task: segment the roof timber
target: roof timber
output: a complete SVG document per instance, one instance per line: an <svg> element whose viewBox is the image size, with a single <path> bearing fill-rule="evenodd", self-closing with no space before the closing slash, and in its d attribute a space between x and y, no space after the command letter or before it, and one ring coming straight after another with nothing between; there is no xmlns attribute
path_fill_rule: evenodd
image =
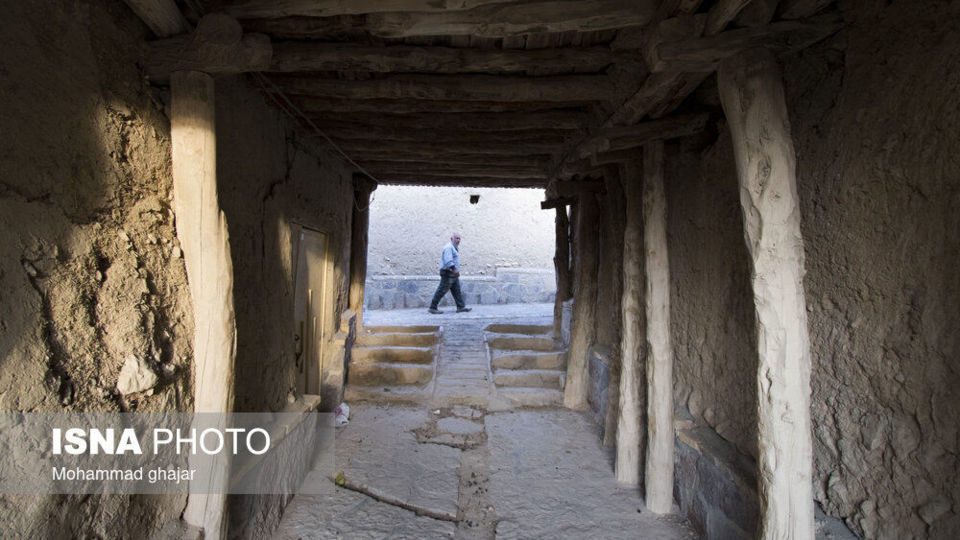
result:
<svg viewBox="0 0 960 540"><path fill-rule="evenodd" d="M403 141L361 140L337 139L335 134L331 134L333 138L341 148L348 152L361 152L368 153L382 151L391 151L397 154L405 153L422 155L431 159L434 154L455 153L484 154L494 156L503 156L537 154L550 154L560 150L562 145L554 143L530 142L523 142L519 144L508 140L497 140L481 143L462 143L452 142L446 143L424 144L419 142Z"/></svg>
<svg viewBox="0 0 960 540"><path fill-rule="evenodd" d="M124 0L131 9L151 30L158 37L162 38L174 36L191 30L191 26L181 13L174 0Z"/></svg>
<svg viewBox="0 0 960 540"><path fill-rule="evenodd" d="M590 115L584 112L557 110L559 111L542 111L526 113L449 113L427 114L402 114L398 115L369 113L359 113L316 115L310 118L319 126L341 127L344 123L371 126L390 126L400 129L422 129L484 131L505 131L547 129L552 130L579 130L590 121Z"/></svg>
<svg viewBox="0 0 960 540"><path fill-rule="evenodd" d="M287 75L274 77L273 82L281 87L286 93L303 95L349 99L401 99L487 101L554 101L558 102L608 100L613 96L613 86L609 78L604 75L578 75L535 77L480 75L411 75L394 75L374 80L352 81L293 76Z"/></svg>
<svg viewBox="0 0 960 540"><path fill-rule="evenodd" d="M361 163L365 170L377 176L385 176L398 174L413 175L445 176L450 178L486 176L492 178L547 178L546 170L540 169L518 167L486 166L454 166L450 167L434 166L401 167L395 164L389 165L372 165L368 163Z"/></svg>
<svg viewBox="0 0 960 540"><path fill-rule="evenodd" d="M371 46L352 43L336 43L301 41L281 41L273 44L273 60L268 72L338 71L464 73L503 72L521 72L536 69L565 70L583 72L600 72L609 65L633 55L624 51L612 51L607 47L570 47L529 50L507 49L503 50L442 47L429 47L405 45Z"/></svg>
<svg viewBox="0 0 960 540"><path fill-rule="evenodd" d="M490 113L509 112L517 113L564 109L568 109L572 112L583 112L575 110L589 106L592 102L582 101L558 102L529 101L517 102L471 101L450 101L406 99L360 100L337 98L317 98L306 96L291 96L291 98L302 111L308 114L315 113L333 113L337 114L361 112L373 112L385 114L442 113L477 113L486 112Z"/></svg>
<svg viewBox="0 0 960 540"><path fill-rule="evenodd" d="M386 126L372 128L368 126L359 126L344 124L332 129L330 125L326 126L332 137L351 140L407 141L428 144L452 142L466 144L493 141L509 141L515 144L525 144L529 142L538 142L562 145L567 131L547 130L521 130L478 132L463 130L411 129Z"/></svg>
<svg viewBox="0 0 960 540"><path fill-rule="evenodd" d="M519 188L544 188L547 183L546 177L529 177L505 178L486 176L453 177L446 175L430 175L418 174L414 175L398 174L385 174L376 177L380 184L417 185L442 186L510 187Z"/></svg>
<svg viewBox="0 0 960 540"><path fill-rule="evenodd" d="M496 164L504 166L533 167L546 170L551 163L549 154L512 155L508 156L483 154L474 154L458 152L443 152L436 149L432 151L425 148L417 153L398 154L393 152L372 152L354 151L350 156L361 164L367 162L400 163L411 163L416 164L429 163L435 165L463 165L467 166Z"/></svg>
<svg viewBox="0 0 960 540"><path fill-rule="evenodd" d="M534 0L530 1L503 2L461 11L418 12L412 11L394 11L342 17L294 17L245 19L244 26L249 31L265 32L275 37L291 39L320 38L360 31L376 36L393 38L419 36L463 35L497 38L534 32L577 32L647 25L657 10L656 0Z"/></svg>
<svg viewBox="0 0 960 540"><path fill-rule="evenodd" d="M214 8L239 18L277 18L291 16L325 17L366 13L407 11L422 12L449 11L464 10L504 2L502 0L332 0L219 0L214 3Z"/></svg>
<svg viewBox="0 0 960 540"><path fill-rule="evenodd" d="M585 158L598 152L623 150L642 146L650 141L676 138L693 135L701 132L705 129L709 114L701 114L682 116L675 116L645 122L631 126L606 128L597 130L578 146L578 157Z"/></svg>

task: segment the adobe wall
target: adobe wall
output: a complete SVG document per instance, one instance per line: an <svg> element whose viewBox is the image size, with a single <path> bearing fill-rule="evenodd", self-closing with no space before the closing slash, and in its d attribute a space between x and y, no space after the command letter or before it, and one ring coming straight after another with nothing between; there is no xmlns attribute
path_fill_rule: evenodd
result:
<svg viewBox="0 0 960 540"><path fill-rule="evenodd" d="M171 207L170 125L165 110L170 91L148 85L137 68L136 48L149 33L122 2L93 1L64 3L5 2L0 34L10 43L0 64L0 145L5 149L0 177L0 348L0 411L192 411L192 308ZM238 337L237 360L237 411L277 411L287 406L295 375L293 351L293 266L296 223L329 233L336 268L332 277L336 317L330 323L332 336L346 307L346 271L352 187L342 162L324 149L295 139L288 119L270 108L244 77L216 79L219 197L227 218L234 261ZM0 516L5 528L26 537L113 537L122 529L144 538L181 516L186 496L134 496L48 497L0 496ZM121 366L132 357L160 376L154 389L124 396L115 391ZM239 522L251 531L269 531L279 518L282 496L241 501L255 522ZM342 345L330 347L332 361L343 360Z"/></svg>
<svg viewBox="0 0 960 540"><path fill-rule="evenodd" d="M170 206L171 187L170 132L160 91L147 85L136 68L135 43L145 38L143 28L122 2L6 2L0 22L4 53L0 65L0 145L3 149L0 177L0 409L4 411L159 411L192 410L191 370L192 310ZM27 538L112 537L121 529L148 534L183 512L186 496L50 496L0 496L0 517L5 529ZM120 368L129 357L144 363L161 378L151 392L122 396L115 391Z"/></svg>
<svg viewBox="0 0 960 540"><path fill-rule="evenodd" d="M539 203L544 199L543 190L499 188L462 188L383 185L374 190L370 218L368 264L368 278L377 275L438 275L440 252L449 240L450 233L455 230L462 234L461 253L463 275L495 275L497 268L535 268L552 270L555 247L554 212L540 209ZM473 194L481 195L478 204L470 204L468 197Z"/></svg>
<svg viewBox="0 0 960 540"><path fill-rule="evenodd" d="M328 251L333 257L334 273L328 285L335 303L334 315L327 323L326 333L331 336L339 329L340 315L347 309L350 224L353 192L352 177L339 157L333 157L328 149L315 142L298 139L287 118L275 109L266 107L265 99L245 77L217 79L217 118L219 195L228 223L235 278L234 292L237 317L236 410L255 412L283 410L296 387L294 300L296 261L300 226L325 233L328 237ZM330 342L325 348L332 362L336 355L336 345Z"/></svg>
<svg viewBox="0 0 960 540"><path fill-rule="evenodd" d="M960 464L957 457L960 420L960 354L956 329L960 326L960 276L954 267L960 258L960 153L955 135L960 128L960 35L944 20L957 20L960 11L944 2L849 2L838 4L848 27L829 40L785 61L785 81L796 150L807 273L805 281L813 366L812 397L815 497L829 514L841 517L855 532L868 538L953 537L960 535ZM754 447L754 325L732 153L725 125L720 121L718 141L697 157L671 154L668 188L677 400L689 409L697 425L709 426L747 455Z"/></svg>

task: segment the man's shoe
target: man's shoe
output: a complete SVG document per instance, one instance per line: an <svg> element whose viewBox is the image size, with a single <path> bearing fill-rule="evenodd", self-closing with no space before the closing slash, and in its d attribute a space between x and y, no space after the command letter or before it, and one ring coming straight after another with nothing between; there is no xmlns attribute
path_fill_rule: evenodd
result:
<svg viewBox="0 0 960 540"><path fill-rule="evenodd" d="M468 307L461 307L463 308L458 308L457 311L458 313L463 312L468 312L472 310L472 308Z"/></svg>
<svg viewBox="0 0 960 540"><path fill-rule="evenodd" d="M441 314L444 312L440 310L433 308L429 308L428 311L429 313L434 314Z"/></svg>

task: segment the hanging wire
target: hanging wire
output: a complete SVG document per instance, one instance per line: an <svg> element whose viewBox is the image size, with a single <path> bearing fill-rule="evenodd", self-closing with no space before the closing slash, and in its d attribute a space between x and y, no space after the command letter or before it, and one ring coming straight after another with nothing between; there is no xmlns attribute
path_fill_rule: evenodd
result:
<svg viewBox="0 0 960 540"><path fill-rule="evenodd" d="M295 120L301 121L311 128L328 143L346 160L364 175L378 184L383 183L378 178L369 172L356 162L344 151L322 130L294 104L282 90L261 72L253 72L252 74L266 94L286 113ZM374 200L376 195L371 194L371 198L365 207L361 208L358 204L355 197L353 199L354 207L361 212L367 211ZM281 98L282 102L278 100L276 96Z"/></svg>

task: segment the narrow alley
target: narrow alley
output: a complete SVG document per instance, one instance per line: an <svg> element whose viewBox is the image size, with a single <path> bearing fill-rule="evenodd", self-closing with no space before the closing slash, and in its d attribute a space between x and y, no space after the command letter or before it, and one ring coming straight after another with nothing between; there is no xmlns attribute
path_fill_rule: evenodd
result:
<svg viewBox="0 0 960 540"><path fill-rule="evenodd" d="M696 532L677 515L660 516L647 510L637 489L616 484L611 449L603 447L598 427L585 413L558 408L516 409L509 399L500 395L492 380L485 331L490 325L551 325L553 304L476 305L472 313L431 315L421 309L367 312L365 324L374 327L441 325L442 331L437 375L432 391L416 397L383 395L375 400L351 405L350 424L338 429L336 444L337 470L343 472L345 485L330 497L295 496L275 536L284 540L338 538L630 538L639 533L645 539L696 539Z"/></svg>

